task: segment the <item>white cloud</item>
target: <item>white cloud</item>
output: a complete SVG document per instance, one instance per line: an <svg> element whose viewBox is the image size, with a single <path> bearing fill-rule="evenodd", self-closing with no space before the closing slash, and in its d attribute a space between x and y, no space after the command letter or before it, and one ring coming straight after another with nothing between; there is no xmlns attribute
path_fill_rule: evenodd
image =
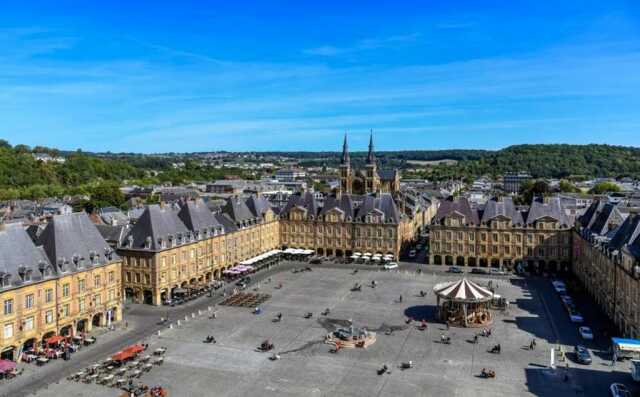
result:
<svg viewBox="0 0 640 397"><path fill-rule="evenodd" d="M415 42L420 36L417 32L411 34L390 36L382 38L371 38L363 39L348 47L338 47L330 45L325 45L304 50L303 53L309 55L326 56L328 57L351 53L390 47L397 45Z"/></svg>

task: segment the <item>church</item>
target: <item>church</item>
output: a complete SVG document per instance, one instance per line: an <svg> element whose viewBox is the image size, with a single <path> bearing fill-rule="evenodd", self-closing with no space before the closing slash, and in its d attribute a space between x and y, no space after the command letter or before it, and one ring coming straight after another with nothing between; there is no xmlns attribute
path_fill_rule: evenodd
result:
<svg viewBox="0 0 640 397"><path fill-rule="evenodd" d="M400 172L396 169L390 169L386 170L382 169L378 170L374 153L373 134L371 133L366 161L364 169L356 170L352 169L351 166L347 138L345 133L340 168L340 193L353 194L360 195L374 193L396 193L400 191Z"/></svg>

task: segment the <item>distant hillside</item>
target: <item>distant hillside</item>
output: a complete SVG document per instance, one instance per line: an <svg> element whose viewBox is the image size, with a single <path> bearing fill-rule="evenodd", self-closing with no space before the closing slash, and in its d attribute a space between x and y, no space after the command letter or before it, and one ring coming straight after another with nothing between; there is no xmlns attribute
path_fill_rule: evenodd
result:
<svg viewBox="0 0 640 397"><path fill-rule="evenodd" d="M244 170L227 168L223 170L201 165L195 154L179 154L143 155L132 153L105 153L61 152L55 149L42 147L30 148L24 145L11 146L5 141L0 140L0 200L12 198L37 198L89 192L99 183L121 184L125 179L143 184L166 182L178 183L218 179L228 175L236 175L246 178L254 177ZM482 175L501 175L507 172L525 171L536 177L568 178L615 177L629 176L640 179L640 148L603 145L573 145L554 144L550 145L515 145L496 151L473 150L393 151L375 152L381 166L417 169L417 173L406 176L422 176L438 180L453 178L471 178ZM340 152L261 152L260 156L284 156L297 159L302 166L320 165L335 166L339 164ZM37 161L32 153L47 153L53 156L62 155L67 160L63 163ZM351 160L356 168L365 162L366 152L351 152ZM172 165L174 161L184 162L184 167L175 169Z"/></svg>
<svg viewBox="0 0 640 397"><path fill-rule="evenodd" d="M571 176L588 178L595 177L617 177L628 176L640 178L640 148L605 145L596 145L539 144L535 145L521 145L511 146L495 152L490 152L476 160L462 161L455 165L442 165L433 170L434 177L449 177L454 176L501 175L507 172L525 171L536 177L559 178L566 178Z"/></svg>

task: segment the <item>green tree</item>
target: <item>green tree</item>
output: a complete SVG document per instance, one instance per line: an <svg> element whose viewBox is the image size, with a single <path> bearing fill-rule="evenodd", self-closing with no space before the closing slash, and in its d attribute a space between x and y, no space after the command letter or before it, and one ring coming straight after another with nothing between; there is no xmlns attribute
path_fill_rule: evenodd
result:
<svg viewBox="0 0 640 397"><path fill-rule="evenodd" d="M590 191L590 193L595 194L613 193L618 192L620 191L620 187L615 183L606 181L605 182L601 182L595 185Z"/></svg>
<svg viewBox="0 0 640 397"><path fill-rule="evenodd" d="M567 180L564 179L559 182L559 188L561 192L568 193L579 193L580 189L578 188L572 183Z"/></svg>

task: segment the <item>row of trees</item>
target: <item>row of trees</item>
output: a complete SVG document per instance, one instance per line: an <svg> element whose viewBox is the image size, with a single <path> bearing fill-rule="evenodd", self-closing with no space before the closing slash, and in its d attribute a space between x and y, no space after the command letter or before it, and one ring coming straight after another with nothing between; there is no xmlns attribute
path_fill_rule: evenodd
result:
<svg viewBox="0 0 640 397"><path fill-rule="evenodd" d="M529 173L535 178L549 178L584 179L596 177L621 177L628 176L640 179L640 148L605 145L570 145L558 144L556 145L521 145L513 146L494 152L490 152L476 160L463 160L454 165L440 164L425 171L427 175L436 180L440 180L452 178L471 178L482 175L498 176L508 172L516 172L523 171Z"/></svg>

